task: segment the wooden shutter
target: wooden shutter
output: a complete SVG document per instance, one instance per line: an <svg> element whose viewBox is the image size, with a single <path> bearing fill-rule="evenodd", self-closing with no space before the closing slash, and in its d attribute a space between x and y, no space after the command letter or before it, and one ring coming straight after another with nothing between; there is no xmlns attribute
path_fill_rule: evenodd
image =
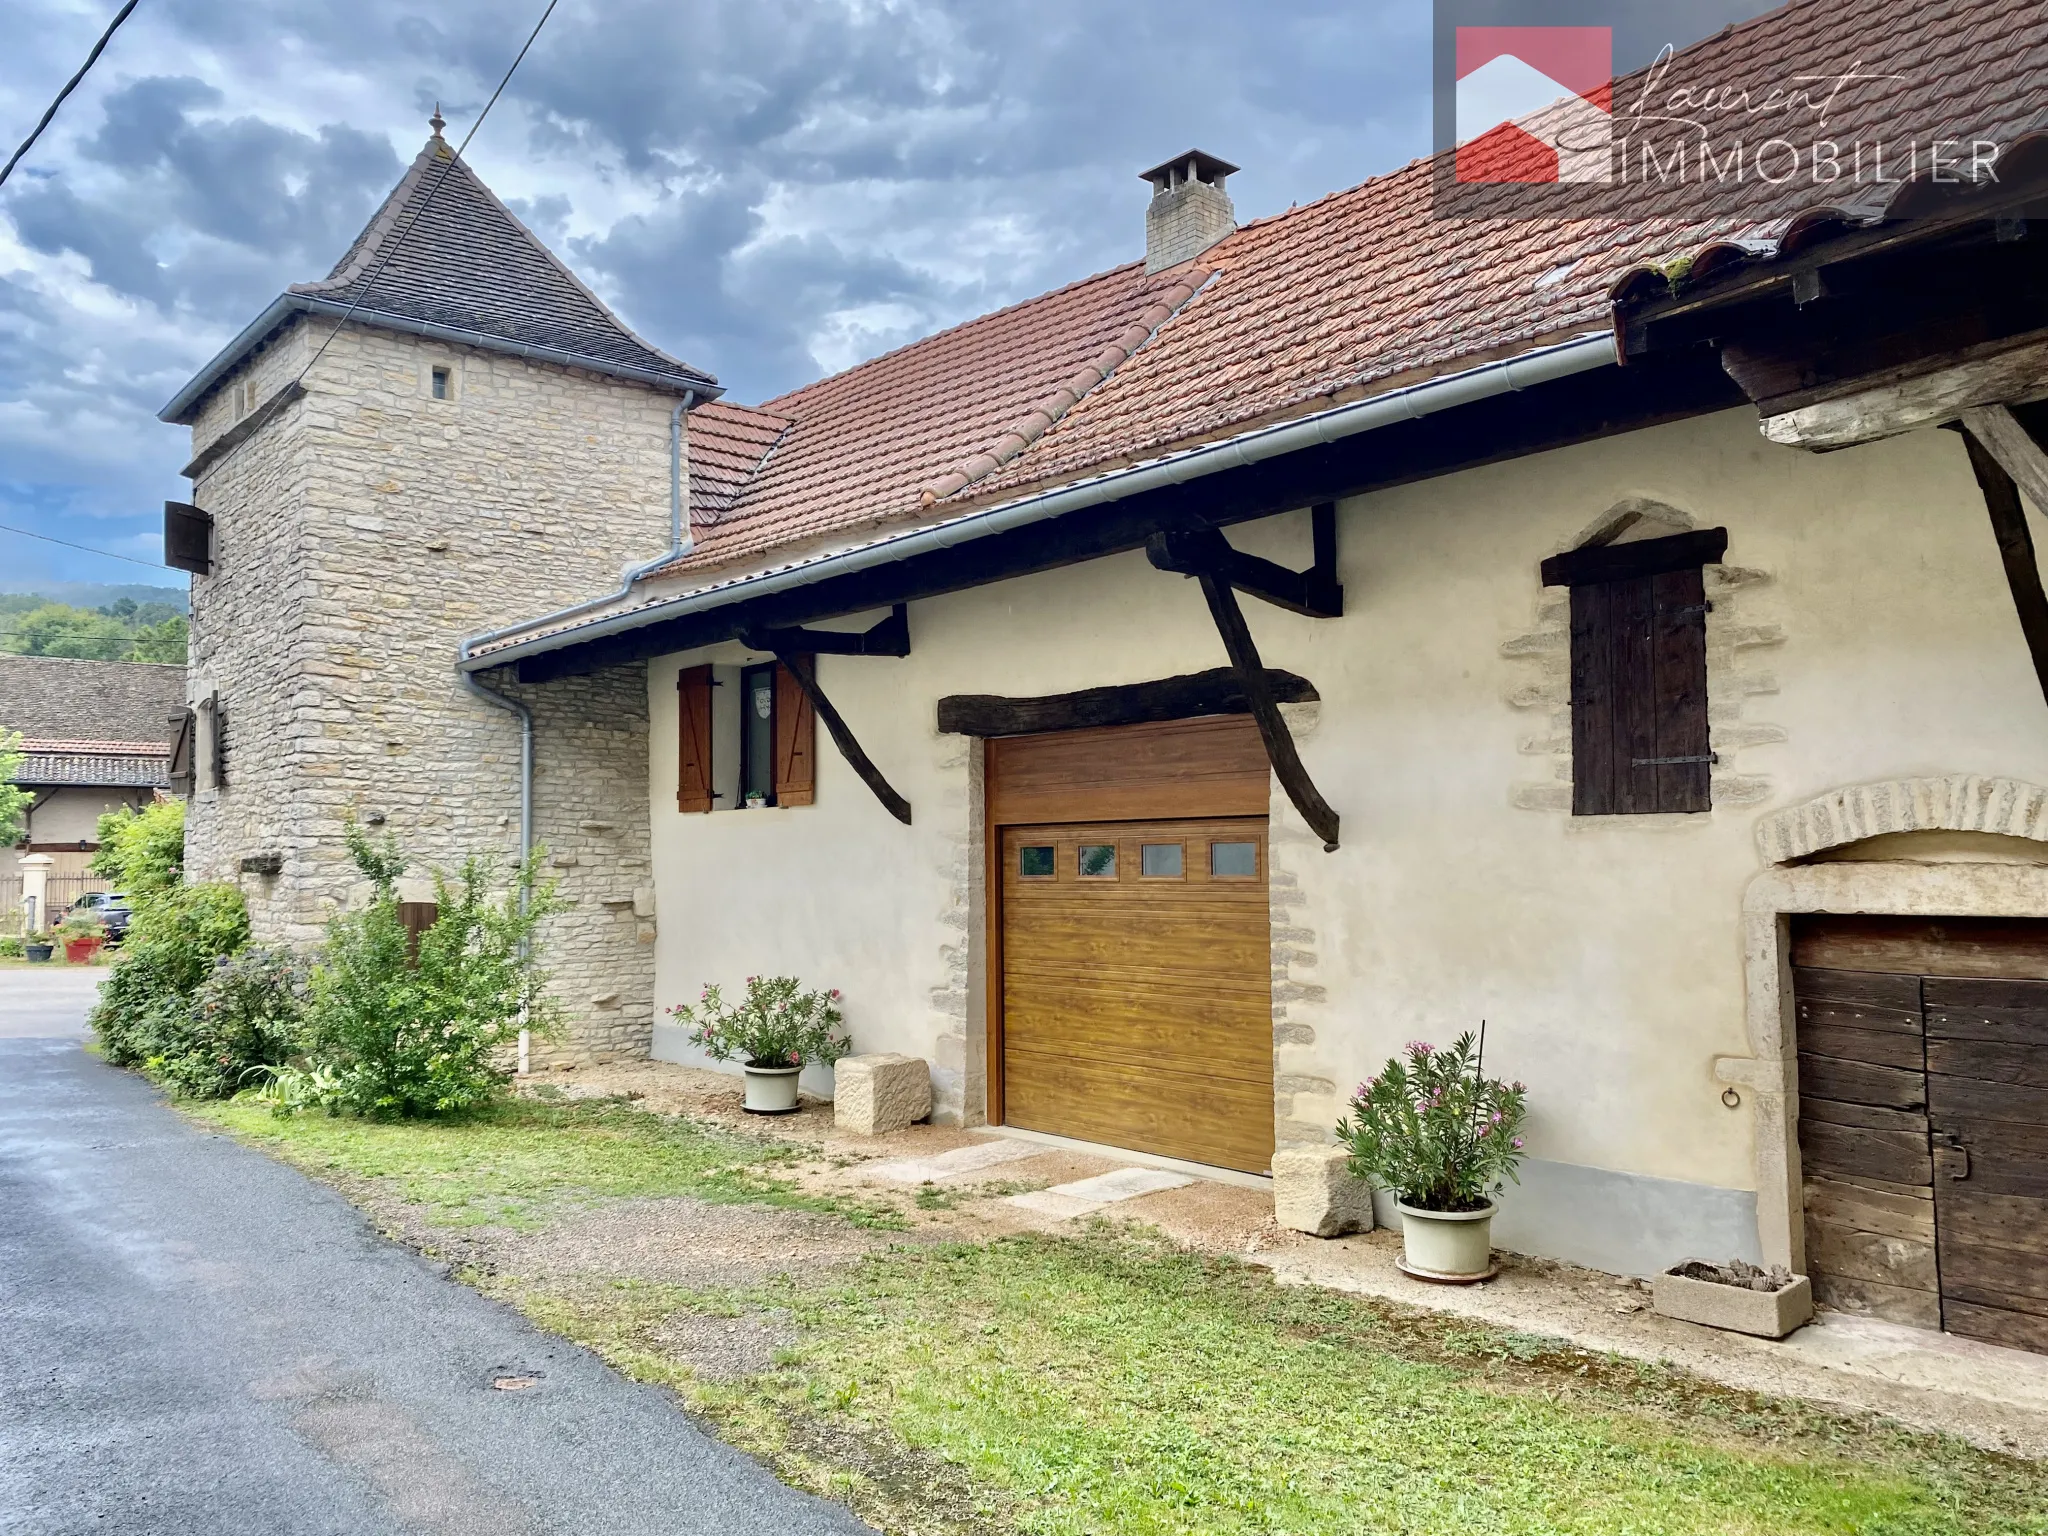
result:
<svg viewBox="0 0 2048 1536"><path fill-rule="evenodd" d="M1725 547L1725 530L1574 553L1545 563L1544 579L1570 583L1574 815L1663 814L1702 812L1711 808L1711 751L1709 741L1704 593L1700 556L1717 560Z"/></svg>
<svg viewBox="0 0 2048 1536"><path fill-rule="evenodd" d="M417 968L421 937L437 922L439 913L437 903L399 901L398 906L399 920L406 933L408 965Z"/></svg>
<svg viewBox="0 0 2048 1536"><path fill-rule="evenodd" d="M712 668L707 665L683 669L678 675L678 700L679 754L677 805L679 812L709 812L713 809L711 700L712 696Z"/></svg>
<svg viewBox="0 0 2048 1536"><path fill-rule="evenodd" d="M815 721L812 703L788 668L778 664L775 674L775 803L781 807L815 804ZM804 658L815 678L816 658Z"/></svg>
<svg viewBox="0 0 2048 1536"><path fill-rule="evenodd" d="M194 790L194 741L196 716L190 708L168 717L172 733L172 748L168 771L170 791L174 794L189 797Z"/></svg>
<svg viewBox="0 0 2048 1536"><path fill-rule="evenodd" d="M209 575L211 568L211 539L213 520L210 514L189 504L167 501L165 505L164 541L165 565L199 575Z"/></svg>

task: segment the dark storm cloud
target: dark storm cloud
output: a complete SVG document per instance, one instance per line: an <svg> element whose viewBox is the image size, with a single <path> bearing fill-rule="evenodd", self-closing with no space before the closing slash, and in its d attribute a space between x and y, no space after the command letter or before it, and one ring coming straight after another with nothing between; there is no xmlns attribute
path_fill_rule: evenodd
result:
<svg viewBox="0 0 2048 1536"><path fill-rule="evenodd" d="M567 0L470 153L536 230L653 342L719 374L738 399L760 399L927 331L1133 257L1142 245L1141 167L1196 144L1246 166L1232 187L1242 218L1270 213L1398 164L1426 146L1427 8L1416 0L1255 6L1238 0L1050 0L1032 5L802 0ZM31 266L0 274L0 501L116 521L178 489L179 433L150 421L152 409L285 284L323 275L403 170L436 100L464 133L532 22L497 0L451 0L428 11L392 0L275 0L257 8L165 0L139 13L36 154L35 171L0 191L0 211ZM19 0L30 44L0 61L0 105L30 120L91 38L61 0Z"/></svg>

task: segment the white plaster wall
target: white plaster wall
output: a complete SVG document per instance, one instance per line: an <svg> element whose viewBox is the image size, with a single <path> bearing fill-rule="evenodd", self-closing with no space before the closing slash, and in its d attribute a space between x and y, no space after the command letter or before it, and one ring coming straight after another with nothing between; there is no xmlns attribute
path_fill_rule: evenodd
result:
<svg viewBox="0 0 2048 1536"><path fill-rule="evenodd" d="M2048 726L1974 482L1952 434L1933 433L1823 457L1766 444L1749 412L1733 412L1360 498L1343 506L1340 540L1348 617L1320 622L1245 602L1267 664L1302 672L1322 691L1303 760L1343 819L1343 848L1324 855L1276 795L1273 873L1288 897L1290 999L1277 1053L1283 1141L1325 1134L1350 1086L1411 1037L1442 1039L1489 1020L1489 1068L1530 1084L1530 1152L1536 1159L1739 1190L1753 1189L1750 1107L1724 1108L1713 1058L1746 1054L1741 897L1759 866L1751 835L1758 816L1848 782L1957 771L2048 777ZM857 1047L933 1057L972 1119L979 1110L979 1000L953 1013L933 1001L958 980L960 944L980 931L957 874L970 848L968 753L933 730L935 699L955 691L1031 695L1201 670L1224 662L1197 589L1131 555L913 605L909 659L823 658L821 681L876 762L917 809L911 829L891 821L820 734L818 805L786 811L680 816L674 808L676 668L686 661L742 659L737 647L665 659L650 666L654 862L661 916L655 992L663 1009L707 981L783 969L846 991ZM1515 788L1550 772L1547 723L1509 704L1532 673L1510 650L1546 604L1536 567L1626 497L1651 497L1730 531L1728 565L1756 572L1709 622L1783 638L1756 656L1721 644L1710 680L1717 746L1752 798L1693 818L1584 819L1515 805ZM1305 514L1232 531L1239 546L1306 563Z"/></svg>

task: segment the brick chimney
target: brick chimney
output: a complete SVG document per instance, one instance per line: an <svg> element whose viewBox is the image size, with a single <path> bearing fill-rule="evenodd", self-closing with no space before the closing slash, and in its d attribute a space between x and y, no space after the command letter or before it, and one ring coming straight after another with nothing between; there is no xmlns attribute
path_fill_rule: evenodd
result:
<svg viewBox="0 0 2048 1536"><path fill-rule="evenodd" d="M1192 150L1140 174L1155 188L1146 214L1146 271L1156 272L1191 259L1232 233L1236 227L1233 207L1224 187L1224 180L1240 168L1199 150Z"/></svg>

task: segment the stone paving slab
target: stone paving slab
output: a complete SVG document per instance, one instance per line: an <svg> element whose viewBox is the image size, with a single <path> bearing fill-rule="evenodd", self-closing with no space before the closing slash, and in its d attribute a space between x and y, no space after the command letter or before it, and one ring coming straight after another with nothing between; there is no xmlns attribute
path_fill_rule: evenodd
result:
<svg viewBox="0 0 2048 1536"><path fill-rule="evenodd" d="M1068 1219L1099 1211L1107 1205L1166 1190L1189 1186L1196 1181L1191 1177L1154 1168L1132 1166L1038 1191L1010 1197L1009 1204L1057 1219Z"/></svg>
<svg viewBox="0 0 2048 1536"><path fill-rule="evenodd" d="M874 1163L857 1169L860 1177L907 1185L940 1184L959 1181L994 1167L1043 1155L1047 1149L1036 1145L1004 1139L992 1139L931 1156Z"/></svg>

